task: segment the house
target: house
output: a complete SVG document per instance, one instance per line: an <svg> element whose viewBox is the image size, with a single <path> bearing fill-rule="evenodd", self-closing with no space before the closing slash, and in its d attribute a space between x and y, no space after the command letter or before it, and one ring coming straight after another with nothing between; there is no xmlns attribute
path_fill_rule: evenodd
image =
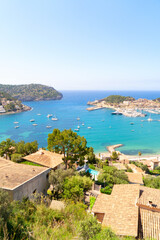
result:
<svg viewBox="0 0 160 240"><path fill-rule="evenodd" d="M92 211L102 225L111 227L117 235L124 236L132 236L134 237L154 239L160 240L160 189L154 189L138 185L139 184L122 184L120 185L114 185L111 195L99 194L97 198L93 207Z"/></svg>
<svg viewBox="0 0 160 240"><path fill-rule="evenodd" d="M150 169L148 170L153 170L160 165L160 163L158 159L152 159L150 160L141 160L140 162L144 164L144 165L148 165L146 166Z"/></svg>
<svg viewBox="0 0 160 240"><path fill-rule="evenodd" d="M45 167L41 167L22 164L15 163L9 160L0 157L0 187L8 192L12 200L22 200L24 196L25 197L31 198L34 193L42 193L46 194L47 190L49 186L48 179L48 175L51 169Z"/></svg>
<svg viewBox="0 0 160 240"><path fill-rule="evenodd" d="M55 170L61 167L63 163L63 155L61 154L56 153L41 149L38 150L38 151L23 158L24 159L31 162L41 165L46 167L51 168Z"/></svg>

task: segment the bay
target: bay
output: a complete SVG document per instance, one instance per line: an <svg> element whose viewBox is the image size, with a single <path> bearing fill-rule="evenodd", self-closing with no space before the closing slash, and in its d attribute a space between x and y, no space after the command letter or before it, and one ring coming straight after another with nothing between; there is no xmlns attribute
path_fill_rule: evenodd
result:
<svg viewBox="0 0 160 240"><path fill-rule="evenodd" d="M80 128L79 134L87 139L88 145L93 147L96 153L102 152L106 151L106 146L116 144L125 144L120 150L126 154L136 154L140 151L144 154L153 154L160 153L160 121L154 121L150 122L146 121L142 122L141 120L145 120L149 117L156 120L160 120L160 115L152 114L148 114L148 116L144 118L130 118L123 116L115 116L111 115L112 109L105 109L88 112L86 109L87 107L87 102L103 98L112 94L118 94L126 96L132 96L136 98L143 98L152 99L160 97L160 91L62 91L64 97L62 100L56 101L25 102L25 104L33 107L32 111L24 112L18 114L6 115L0 116L0 141L10 138L16 141L24 140L25 142L37 140L39 144L39 147L46 147L48 134L52 132L54 128L59 128L60 130L72 128L70 129L75 130L79 124ZM53 121L47 118L48 113L49 114L57 115L58 121ZM19 128L15 129L15 121L19 122ZM30 122L31 119L35 119L35 123L39 125L33 126L33 122ZM53 128L46 129L47 124ZM134 125L129 124L134 121ZM83 122L85 126L81 126ZM89 130L88 127L92 127ZM77 119L79 117L79 122Z"/></svg>

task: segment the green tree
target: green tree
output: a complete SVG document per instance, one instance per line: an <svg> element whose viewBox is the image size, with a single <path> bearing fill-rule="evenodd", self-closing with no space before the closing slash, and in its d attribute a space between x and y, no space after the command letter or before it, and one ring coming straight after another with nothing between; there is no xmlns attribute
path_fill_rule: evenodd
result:
<svg viewBox="0 0 160 240"><path fill-rule="evenodd" d="M52 171L50 172L49 177L49 182L53 187L53 194L54 198L58 199L61 195L63 191L63 187L64 181L66 177L70 177L74 175L74 171L71 169L64 170L62 169L58 169L54 171Z"/></svg>
<svg viewBox="0 0 160 240"><path fill-rule="evenodd" d="M118 159L118 155L116 151L113 151L111 157L113 160L117 160Z"/></svg>
<svg viewBox="0 0 160 240"><path fill-rule="evenodd" d="M78 201L82 201L84 198L84 193L90 189L91 189L92 185L92 180L89 178L85 176L81 177L83 176L75 175L77 176L73 176L70 178L66 178L63 187L63 193L62 195L64 199L71 199L75 202Z"/></svg>
<svg viewBox="0 0 160 240"><path fill-rule="evenodd" d="M16 153L20 154L24 156L31 154L37 151L38 149L38 143L37 141L29 142L25 143L24 141L19 141L21 142L16 143Z"/></svg>
<svg viewBox="0 0 160 240"><path fill-rule="evenodd" d="M10 160L11 158L11 156L15 150L15 141L12 140L8 138L8 139L5 140L7 141L2 141L0 144L0 154L2 158L5 154L6 158L6 160L8 156Z"/></svg>
<svg viewBox="0 0 160 240"><path fill-rule="evenodd" d="M117 168L110 166L104 166L103 170L98 176L98 182L104 187L101 191L105 193L111 193L112 188L114 184L127 184L128 182L128 178L124 171L120 170L117 169Z"/></svg>
<svg viewBox="0 0 160 240"><path fill-rule="evenodd" d="M36 141L32 141L34 142L27 142L25 145L25 155L28 155L33 153L37 151L38 149L38 142Z"/></svg>
<svg viewBox="0 0 160 240"><path fill-rule="evenodd" d="M100 232L93 237L92 240L120 240L120 238L118 238L114 232L109 228L103 228Z"/></svg>
<svg viewBox="0 0 160 240"><path fill-rule="evenodd" d="M80 223L80 229L81 227L80 236L81 236L83 240L86 240L93 239L93 237L101 231L101 226L97 221L95 217L91 216L90 217L86 219Z"/></svg>
<svg viewBox="0 0 160 240"><path fill-rule="evenodd" d="M71 130L72 129L66 130L66 129L61 132L59 129L54 129L52 133L48 135L48 149L49 151L53 151L64 154L63 155L63 158L65 165L66 170L68 165L69 159L71 164L78 160L84 159L84 157L87 153L87 142L85 138L80 136L76 133Z"/></svg>

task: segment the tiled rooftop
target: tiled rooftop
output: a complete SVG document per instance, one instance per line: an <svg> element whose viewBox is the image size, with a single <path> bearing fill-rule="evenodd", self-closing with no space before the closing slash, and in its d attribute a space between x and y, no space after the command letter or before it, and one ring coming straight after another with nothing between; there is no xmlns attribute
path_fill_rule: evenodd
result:
<svg viewBox="0 0 160 240"><path fill-rule="evenodd" d="M0 157L0 188L13 189L18 186L22 184L30 179L47 170L48 170L47 168L43 167L34 166L22 164L15 163L11 161Z"/></svg>
<svg viewBox="0 0 160 240"><path fill-rule="evenodd" d="M63 155L56 153L40 149L38 151L23 158L26 160L31 162L36 163L43 166L51 168L55 168L56 167L62 163L63 163L63 159L62 161Z"/></svg>

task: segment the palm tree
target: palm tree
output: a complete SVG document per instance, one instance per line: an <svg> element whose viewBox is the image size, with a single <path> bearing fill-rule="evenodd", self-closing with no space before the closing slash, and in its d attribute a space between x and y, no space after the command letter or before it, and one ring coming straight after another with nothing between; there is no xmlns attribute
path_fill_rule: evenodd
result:
<svg viewBox="0 0 160 240"><path fill-rule="evenodd" d="M143 154L139 151L138 153L139 157L139 161L140 160L140 156Z"/></svg>

